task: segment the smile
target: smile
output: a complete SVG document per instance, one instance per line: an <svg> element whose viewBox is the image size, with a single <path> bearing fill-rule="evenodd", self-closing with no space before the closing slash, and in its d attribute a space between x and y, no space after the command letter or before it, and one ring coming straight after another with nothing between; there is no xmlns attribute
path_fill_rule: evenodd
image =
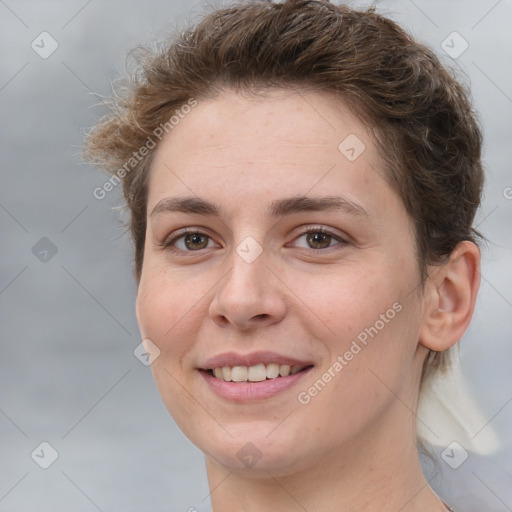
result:
<svg viewBox="0 0 512 512"><path fill-rule="evenodd" d="M294 386L313 370L316 363L309 359L298 359L287 354L270 351L257 351L243 354L235 352L228 352L215 355L200 363L196 369L210 392L224 400L231 402L242 403L259 402L273 397L288 390Z"/></svg>
<svg viewBox="0 0 512 512"><path fill-rule="evenodd" d="M287 377L290 375L294 375L306 369L310 365L293 365L272 363L266 364L261 363L251 366L226 366L218 367L208 370L209 374L217 379L227 382L261 382L270 379L274 379L282 377Z"/></svg>

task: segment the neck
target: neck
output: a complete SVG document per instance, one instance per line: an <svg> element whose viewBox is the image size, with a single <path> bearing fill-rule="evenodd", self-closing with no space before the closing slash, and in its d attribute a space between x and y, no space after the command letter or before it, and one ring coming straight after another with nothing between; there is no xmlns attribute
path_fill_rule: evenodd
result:
<svg viewBox="0 0 512 512"><path fill-rule="evenodd" d="M207 469L213 512L266 512L271 509L283 512L333 512L346 512L350 511L369 512L377 509L381 512L431 512L441 512L446 510L441 501L429 486L423 475L417 451L415 431L415 416L398 401L396 405L399 415L389 415L395 420L383 425L381 417L377 428L370 428L355 439L321 457L301 470L275 476L271 468L261 468L257 475L230 471L207 456Z"/></svg>

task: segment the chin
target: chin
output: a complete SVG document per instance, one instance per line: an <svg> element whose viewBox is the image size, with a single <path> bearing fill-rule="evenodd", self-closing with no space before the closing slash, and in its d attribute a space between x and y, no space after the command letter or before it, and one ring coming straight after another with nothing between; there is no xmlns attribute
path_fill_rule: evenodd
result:
<svg viewBox="0 0 512 512"><path fill-rule="evenodd" d="M287 453L282 452L276 453L265 448L261 451L253 442L247 442L242 448L232 447L223 451L217 447L207 454L207 458L214 459L216 464L221 465L225 470L256 479L261 478L268 478L270 475L274 477L283 477L291 475L307 467L306 461L301 459L297 451L297 447L290 448Z"/></svg>
<svg viewBox="0 0 512 512"><path fill-rule="evenodd" d="M252 422L234 426L226 425L226 430L230 432L231 436L224 430L215 429L217 436L212 436L212 429L205 428L199 432L185 432L191 441L215 464L222 466L225 470L256 478L267 478L271 475L277 477L282 477L290 475L307 467L314 457L309 451L308 446L304 439L296 437L292 431L283 425L276 427L282 431L277 433L275 422ZM209 433L207 438L204 433Z"/></svg>

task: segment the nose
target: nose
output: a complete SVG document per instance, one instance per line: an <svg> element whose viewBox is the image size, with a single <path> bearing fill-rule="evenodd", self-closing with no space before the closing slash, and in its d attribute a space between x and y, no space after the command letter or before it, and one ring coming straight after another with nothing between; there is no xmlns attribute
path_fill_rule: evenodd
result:
<svg viewBox="0 0 512 512"><path fill-rule="evenodd" d="M215 323L224 328L230 325L240 331L249 331L254 329L266 327L279 322L283 319L286 313L286 305L282 285L268 265L266 258L261 254L255 261L248 263L235 252L232 266L219 284L209 309L210 316Z"/></svg>

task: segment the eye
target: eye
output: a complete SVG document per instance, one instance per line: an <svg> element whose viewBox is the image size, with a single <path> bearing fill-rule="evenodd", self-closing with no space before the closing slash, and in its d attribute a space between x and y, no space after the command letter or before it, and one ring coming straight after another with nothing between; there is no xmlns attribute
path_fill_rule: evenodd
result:
<svg viewBox="0 0 512 512"><path fill-rule="evenodd" d="M160 245L165 249L174 252L198 252L202 250L214 247L212 238L207 234L195 228L186 228ZM306 245L299 245L298 247L303 249L324 250L337 245L345 246L348 242L342 237L322 227L314 226L307 226L305 231L294 240L295 244L299 240L304 238Z"/></svg>
<svg viewBox="0 0 512 512"><path fill-rule="evenodd" d="M161 244L164 248L173 251L194 252L211 247L208 243L213 242L208 235L196 229L185 229L178 235ZM177 246L177 242L181 242L181 247Z"/></svg>
<svg viewBox="0 0 512 512"><path fill-rule="evenodd" d="M321 250L333 247L333 245L346 245L348 242L343 238L322 227L308 226L308 230L294 240L296 241L305 237L306 245L301 247L301 248ZM331 245L330 243L334 241L339 243Z"/></svg>

